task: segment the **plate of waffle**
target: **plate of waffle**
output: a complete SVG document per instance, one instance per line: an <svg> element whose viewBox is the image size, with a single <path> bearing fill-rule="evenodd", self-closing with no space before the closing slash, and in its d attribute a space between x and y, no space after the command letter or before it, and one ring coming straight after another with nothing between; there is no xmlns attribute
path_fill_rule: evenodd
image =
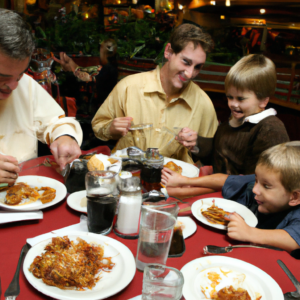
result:
<svg viewBox="0 0 300 300"><path fill-rule="evenodd" d="M8 210L21 211L31 211L43 209L47 207L52 206L63 200L66 196L67 192L66 188L64 184L54 179L48 177L40 176L20 176L16 181L15 185L11 187L7 187L1 190L0 195L0 208Z"/></svg>
<svg viewBox="0 0 300 300"><path fill-rule="evenodd" d="M192 213L196 219L205 224L223 230L227 230L228 220L225 219L225 215L228 215L235 212L241 216L249 226L254 227L257 225L258 221L254 213L245 206L234 201L221 198L205 198L194 202L191 208Z"/></svg>

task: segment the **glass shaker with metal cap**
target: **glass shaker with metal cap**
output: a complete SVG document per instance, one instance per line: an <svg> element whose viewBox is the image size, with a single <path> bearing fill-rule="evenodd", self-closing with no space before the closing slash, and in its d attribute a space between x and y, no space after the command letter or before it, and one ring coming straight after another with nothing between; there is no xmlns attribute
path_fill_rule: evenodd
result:
<svg viewBox="0 0 300 300"><path fill-rule="evenodd" d="M132 239L138 238L139 230L139 225L140 215L142 203L142 196L141 192L140 179L136 177L132 177L124 179L120 178L119 186L118 186L121 192L119 203L117 220L114 229L115 234L123 238Z"/></svg>
<svg viewBox="0 0 300 300"><path fill-rule="evenodd" d="M159 154L159 152L158 148L148 148L146 152L146 158L144 162L143 161L143 165L141 173L141 180L144 192L148 192L154 190L160 191L161 187L161 171L163 167L164 162L164 158L163 156Z"/></svg>

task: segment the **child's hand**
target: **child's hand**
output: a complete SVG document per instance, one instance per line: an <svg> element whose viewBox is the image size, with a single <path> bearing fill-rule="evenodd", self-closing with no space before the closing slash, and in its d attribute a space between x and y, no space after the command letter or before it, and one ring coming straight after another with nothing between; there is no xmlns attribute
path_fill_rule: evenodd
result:
<svg viewBox="0 0 300 300"><path fill-rule="evenodd" d="M185 177L167 168L163 168L162 172L161 173L161 182L164 186L173 187L180 186L184 185L184 181Z"/></svg>
<svg viewBox="0 0 300 300"><path fill-rule="evenodd" d="M253 228L246 224L245 220L238 214L236 213L232 213L228 216L224 218L230 221L228 225L228 236L233 239L245 242L251 242L251 237L253 229Z"/></svg>

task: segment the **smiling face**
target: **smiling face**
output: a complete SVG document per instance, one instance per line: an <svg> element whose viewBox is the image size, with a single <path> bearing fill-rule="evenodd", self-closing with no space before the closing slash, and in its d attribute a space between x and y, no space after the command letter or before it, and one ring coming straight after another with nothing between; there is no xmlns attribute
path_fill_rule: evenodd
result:
<svg viewBox="0 0 300 300"><path fill-rule="evenodd" d="M193 43L189 42L182 51L176 54L174 52L171 48L170 44L167 45L164 55L168 61L163 68L164 68L164 78L162 78L162 84L164 81L167 86L167 90L171 89L178 92L186 87L190 80L196 77L199 73L206 59L206 54L200 45L195 48Z"/></svg>
<svg viewBox="0 0 300 300"><path fill-rule="evenodd" d="M228 100L228 105L231 111L232 118L234 122L238 123L242 123L245 118L252 115L264 110L270 98L265 98L261 100L257 99L257 98L254 92L249 90L245 90L241 91L236 89L234 86L230 86L227 91L226 96Z"/></svg>
<svg viewBox="0 0 300 300"><path fill-rule="evenodd" d="M24 73L27 69L29 64L30 59L28 56L26 59L22 60L17 60L9 57L5 55L0 52L0 100L3 100L8 98L11 94L13 90L17 88L18 84L18 82L22 77Z"/></svg>
<svg viewBox="0 0 300 300"><path fill-rule="evenodd" d="M254 197L258 204L258 211L266 214L270 213L274 213L285 210L290 208L290 206L294 204L291 202L294 198L293 193L288 192L284 187L281 182L280 173L273 170L271 170L260 164L256 166L255 174L256 176L256 181L253 189L253 193L257 196Z"/></svg>

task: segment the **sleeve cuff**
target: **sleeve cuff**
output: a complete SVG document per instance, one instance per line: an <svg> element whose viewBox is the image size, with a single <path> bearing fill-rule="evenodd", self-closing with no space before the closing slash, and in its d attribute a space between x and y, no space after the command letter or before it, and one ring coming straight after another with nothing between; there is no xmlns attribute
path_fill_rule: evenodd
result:
<svg viewBox="0 0 300 300"><path fill-rule="evenodd" d="M82 141L82 137L81 137L77 134L75 129L71 126L67 124L65 124L58 127L52 132L51 137L51 143L61 136L68 135L74 138L77 142L79 146L81 145Z"/></svg>

